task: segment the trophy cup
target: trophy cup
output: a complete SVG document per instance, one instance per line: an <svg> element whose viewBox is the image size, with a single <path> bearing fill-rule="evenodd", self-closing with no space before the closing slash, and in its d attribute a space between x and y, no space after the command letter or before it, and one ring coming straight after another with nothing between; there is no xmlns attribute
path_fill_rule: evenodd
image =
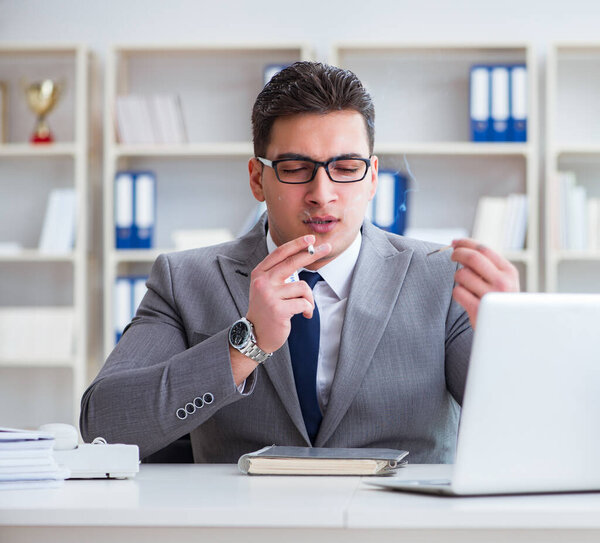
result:
<svg viewBox="0 0 600 543"><path fill-rule="evenodd" d="M58 101L64 85L61 83L48 79L42 81L28 84L23 82L22 84L25 94L28 106L37 116L35 129L29 141L34 144L43 143L50 143L54 141L53 136L45 120L46 115L52 110Z"/></svg>

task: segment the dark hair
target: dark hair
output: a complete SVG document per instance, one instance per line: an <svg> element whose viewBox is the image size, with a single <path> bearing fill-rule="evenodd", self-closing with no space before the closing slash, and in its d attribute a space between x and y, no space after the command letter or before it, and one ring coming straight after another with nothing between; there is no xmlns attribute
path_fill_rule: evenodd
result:
<svg viewBox="0 0 600 543"><path fill-rule="evenodd" d="M270 140L271 131L274 121L279 117L303 113L325 113L342 110L354 110L363 116L369 145L369 153L373 154L374 140L374 124L375 112L371 97L358 78L353 72L329 65L315 62L302 61L285 68L273 76L256 98L252 113L252 122L254 149L255 156L264 156Z"/></svg>

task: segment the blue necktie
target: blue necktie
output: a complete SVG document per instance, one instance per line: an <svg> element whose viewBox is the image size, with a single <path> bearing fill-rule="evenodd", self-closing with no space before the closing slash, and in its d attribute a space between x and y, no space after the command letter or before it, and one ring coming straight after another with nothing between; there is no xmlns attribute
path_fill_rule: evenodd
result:
<svg viewBox="0 0 600 543"><path fill-rule="evenodd" d="M301 409L308 435L313 445L321 422L322 417L317 398L317 385L316 380L319 348L320 330L320 319L318 309L315 303L312 319L307 319L301 314L294 315L291 320L291 330L288 341L295 383ZM311 288L322 278L317 272L301 271L299 275L300 279L306 281Z"/></svg>

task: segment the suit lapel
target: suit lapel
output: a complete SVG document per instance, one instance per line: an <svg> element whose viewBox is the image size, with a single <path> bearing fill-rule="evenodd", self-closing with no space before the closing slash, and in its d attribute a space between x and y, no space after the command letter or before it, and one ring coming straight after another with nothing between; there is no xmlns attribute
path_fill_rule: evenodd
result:
<svg viewBox="0 0 600 543"><path fill-rule="evenodd" d="M350 406L361 384L369 366L376 348L382 336L400 292L412 255L412 249L397 250L388 240L385 234L367 222L363 226L363 239L361 249L354 273L344 319L338 360L327 409L324 415L316 440L315 446L324 446L335 430Z"/></svg>
<svg viewBox="0 0 600 543"><path fill-rule="evenodd" d="M244 316L247 312L249 301L250 275L253 269L266 257L268 253L264 234L265 230L265 216L249 234L245 242L240 244L241 249L239 253L230 257L221 255L217 257L225 283L233 299L240 316ZM302 435L308 445L311 445L307 434L298 399L293 375L289 350L287 342L264 363L263 367L281 400L288 414Z"/></svg>

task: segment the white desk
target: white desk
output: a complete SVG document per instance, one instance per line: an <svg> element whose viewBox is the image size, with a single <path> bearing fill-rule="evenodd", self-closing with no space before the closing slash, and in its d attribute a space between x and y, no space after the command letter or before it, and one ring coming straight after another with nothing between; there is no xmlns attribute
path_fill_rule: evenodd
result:
<svg viewBox="0 0 600 543"><path fill-rule="evenodd" d="M131 543L155 541L257 542L274 541L289 543L328 540L349 543L371 541L417 542L444 541L478 542L600 541L600 493L476 498L448 498L391 492L368 486L358 477L251 477L240 474L234 465L142 465L138 476L131 480L67 481L62 489L0 491L0 542L43 541L69 543L94 541ZM447 475L448 466L409 465L401 471L401 478L440 477Z"/></svg>

